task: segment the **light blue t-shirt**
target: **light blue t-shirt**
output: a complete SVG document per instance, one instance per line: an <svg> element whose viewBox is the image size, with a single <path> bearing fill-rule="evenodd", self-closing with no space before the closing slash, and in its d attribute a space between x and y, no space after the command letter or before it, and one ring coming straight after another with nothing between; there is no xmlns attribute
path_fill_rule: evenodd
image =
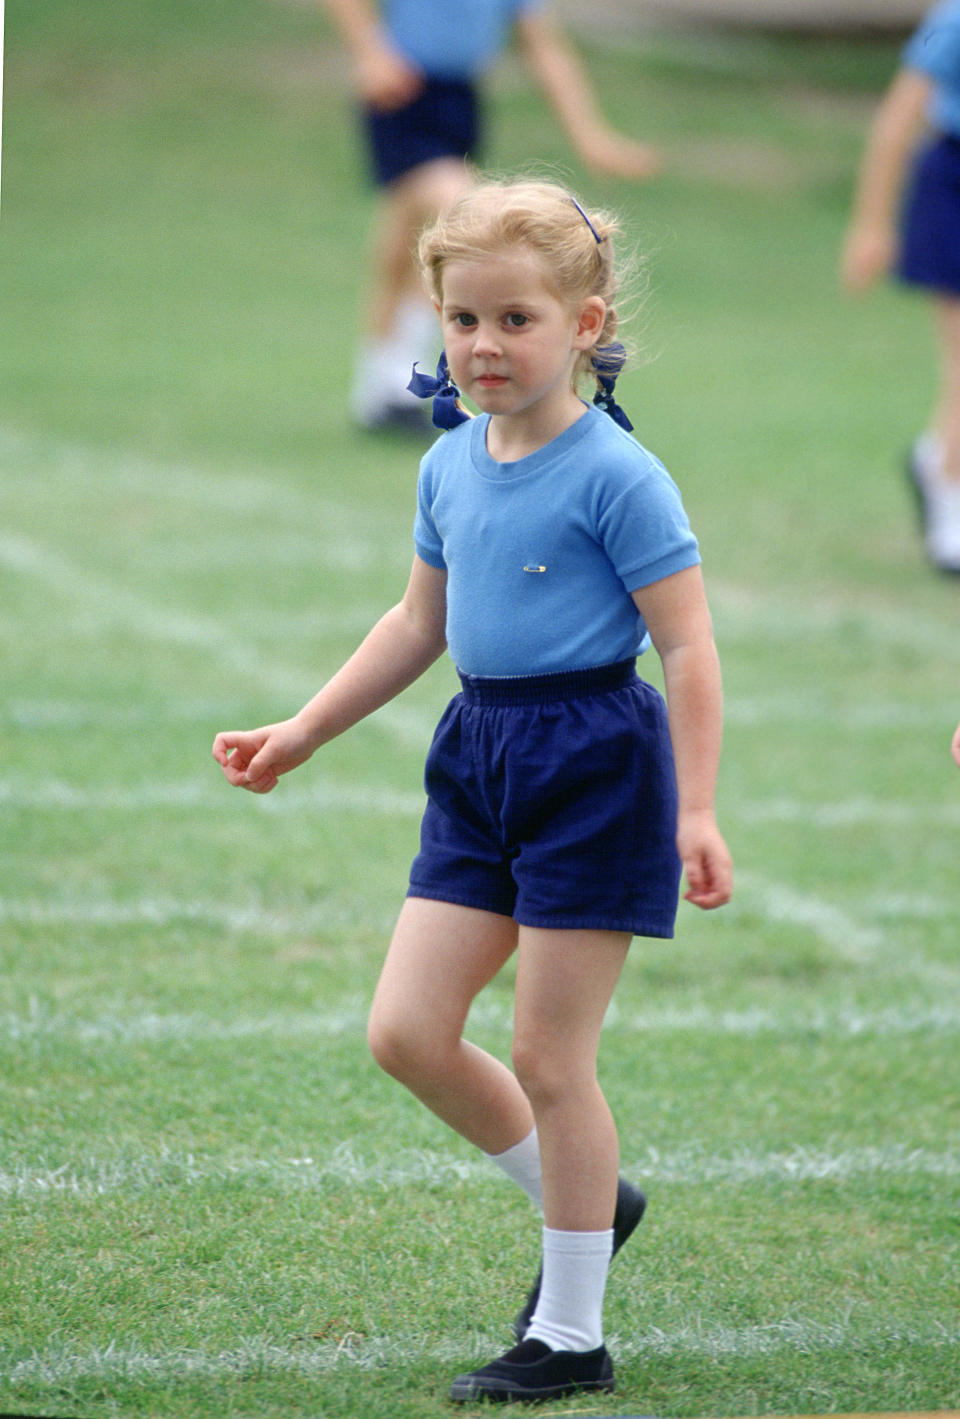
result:
<svg viewBox="0 0 960 1419"><path fill-rule="evenodd" d="M385 0L382 9L382 21L392 41L401 52L429 76L444 79L471 79L488 67L508 44L513 25L519 13L541 9L546 0L445 0Z"/></svg>
<svg viewBox="0 0 960 1419"><path fill-rule="evenodd" d="M936 86L931 102L929 117L934 126L949 135L960 139L960 0L946 0L931 9L904 49L903 62L907 67L918 70L934 80Z"/></svg>
<svg viewBox="0 0 960 1419"><path fill-rule="evenodd" d="M421 461L415 536L416 553L429 565L447 571L447 642L453 660L464 673L488 677L530 675L593 667L633 657L649 646L649 636L629 593L699 562L699 552L676 486L660 462L597 407L586 405L584 414L559 437L526 458L511 463L496 463L485 450L489 416L483 415L444 434Z"/></svg>

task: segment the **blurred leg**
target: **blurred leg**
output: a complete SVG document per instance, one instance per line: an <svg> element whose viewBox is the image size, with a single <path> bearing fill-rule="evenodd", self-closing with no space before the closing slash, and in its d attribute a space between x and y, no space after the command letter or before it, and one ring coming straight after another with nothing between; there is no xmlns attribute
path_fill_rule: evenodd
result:
<svg viewBox="0 0 960 1419"><path fill-rule="evenodd" d="M432 374L440 349L439 326L433 305L424 288L415 259L416 238L424 226L451 205L472 182L462 160L450 157L423 164L392 183L383 193L375 227L368 298L367 333L358 352L351 394L352 416L363 426L372 427L394 424L422 432L429 422L429 408L407 390L414 362Z"/></svg>
<svg viewBox="0 0 960 1419"><path fill-rule="evenodd" d="M412 298L428 304L416 265L415 252L417 236L425 225L450 207L471 185L471 178L464 162L456 158L444 158L423 164L392 183L382 194L374 239L374 274L372 284L369 324L374 339L388 339L393 334L404 303Z"/></svg>
<svg viewBox="0 0 960 1419"><path fill-rule="evenodd" d="M941 361L941 389L936 421L942 447L942 471L945 479L960 482L960 297L940 297L935 304L940 341Z"/></svg>

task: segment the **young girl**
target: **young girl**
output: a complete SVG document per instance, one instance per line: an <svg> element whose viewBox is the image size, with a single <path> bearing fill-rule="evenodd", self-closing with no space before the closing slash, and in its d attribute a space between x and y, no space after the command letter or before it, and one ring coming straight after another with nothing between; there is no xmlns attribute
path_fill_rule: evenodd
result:
<svg viewBox="0 0 960 1419"><path fill-rule="evenodd" d="M437 347L434 311L425 299L413 257L419 231L473 184L467 160L475 161L482 146L484 122L483 79L514 38L525 69L542 93L581 161L591 170L632 179L648 178L660 164L657 151L618 132L607 123L596 100L588 71L570 40L553 16L548 0L475 0L456 6L441 0L322 0L345 41L352 61L372 175L378 195L366 335L357 365L351 397L353 418L362 428L426 428L421 409L407 390L410 365Z"/></svg>
<svg viewBox="0 0 960 1419"><path fill-rule="evenodd" d="M493 1158L543 1209L543 1269L516 1324L521 1342L502 1358L453 1382L453 1399L536 1400L614 1385L600 1317L610 1256L640 1219L643 1195L618 1179L618 1134L595 1074L602 1021L634 934L672 937L682 863L692 903L709 910L729 900L732 866L713 814L721 719L720 675L696 548L676 487L659 462L630 436L611 394L623 347L610 345L617 325L612 219L584 211L566 191L547 183L478 185L422 237L419 256L440 315L447 352L435 390L435 419L454 426L426 453L420 473L413 570L405 593L339 671L294 718L252 731L218 733L212 750L230 783L263 794L325 743L400 693L449 647L463 686L442 717L427 758L421 846L372 1005L368 1040L376 1060L461 1135ZM513 1071L462 1038L471 1002L516 952ZM663 662L668 704L635 673L635 656L652 640ZM597 381L599 408L582 402L576 385L587 372ZM461 390L482 412L472 420L456 403Z"/></svg>
<svg viewBox="0 0 960 1419"><path fill-rule="evenodd" d="M960 574L960 0L947 0L932 8L904 51L903 62L877 113L861 168L852 217L843 252L842 273L847 288L859 293L892 267L903 280L928 291L934 302L941 356L940 393L927 433L915 442L907 467L921 511L928 557L940 570ZM918 152L907 182L909 152L926 119L935 130ZM907 195L899 233L896 215L903 190Z"/></svg>

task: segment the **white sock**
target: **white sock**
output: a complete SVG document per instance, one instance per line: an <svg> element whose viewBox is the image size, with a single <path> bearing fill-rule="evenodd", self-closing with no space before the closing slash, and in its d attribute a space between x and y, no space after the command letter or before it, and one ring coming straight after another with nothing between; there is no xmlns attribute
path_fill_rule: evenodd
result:
<svg viewBox="0 0 960 1419"><path fill-rule="evenodd" d="M535 1206L542 1211L542 1184L540 1155L537 1131L534 1127L529 1134L517 1144L497 1155L485 1155L526 1192Z"/></svg>
<svg viewBox="0 0 960 1419"><path fill-rule="evenodd" d="M940 481L943 458L941 441L936 433L926 431L915 440L913 447L914 466L923 484Z"/></svg>
<svg viewBox="0 0 960 1419"><path fill-rule="evenodd" d="M545 1226L543 1230L543 1276L538 1303L524 1339L539 1339L553 1350L585 1352L603 1345L602 1311L606 1281L612 1252L613 1231L585 1232L569 1232L553 1230Z"/></svg>
<svg viewBox="0 0 960 1419"><path fill-rule="evenodd" d="M433 306L427 299L416 297L407 297L400 305L391 335L393 345L408 369L414 361L418 361L424 373L433 375L442 344L438 317Z"/></svg>
<svg viewBox="0 0 960 1419"><path fill-rule="evenodd" d="M375 423L387 408L408 408L423 412L425 424L429 422L429 405L407 389L413 370L414 357L410 344L393 335L386 339L366 341L357 352L350 397L350 406L353 419L362 424ZM421 372L433 375L436 363L435 353L431 360L421 361Z"/></svg>

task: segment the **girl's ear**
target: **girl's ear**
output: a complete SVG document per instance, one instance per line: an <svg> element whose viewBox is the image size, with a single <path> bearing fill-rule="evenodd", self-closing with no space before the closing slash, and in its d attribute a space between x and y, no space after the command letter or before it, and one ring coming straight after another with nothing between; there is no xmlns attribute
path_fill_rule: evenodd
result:
<svg viewBox="0 0 960 1419"><path fill-rule="evenodd" d="M590 349L596 344L602 333L607 309L605 301L599 296L591 296L584 301L579 311L574 347L578 349Z"/></svg>

